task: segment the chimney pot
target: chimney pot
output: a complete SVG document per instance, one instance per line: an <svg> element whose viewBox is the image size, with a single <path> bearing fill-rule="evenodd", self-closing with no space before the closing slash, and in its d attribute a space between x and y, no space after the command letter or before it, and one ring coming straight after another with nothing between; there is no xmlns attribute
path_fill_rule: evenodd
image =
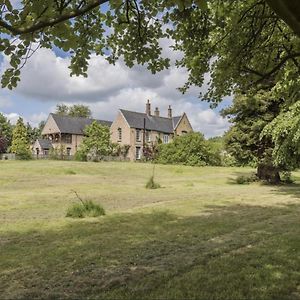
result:
<svg viewBox="0 0 300 300"><path fill-rule="evenodd" d="M151 115L151 105L149 100L147 100L146 107L146 113L147 115Z"/></svg>
<svg viewBox="0 0 300 300"><path fill-rule="evenodd" d="M154 112L155 114L155 116L159 117L160 116L160 112L158 108L159 107L156 107Z"/></svg>
<svg viewBox="0 0 300 300"><path fill-rule="evenodd" d="M168 110L168 118L172 118L172 110L171 105L169 105Z"/></svg>

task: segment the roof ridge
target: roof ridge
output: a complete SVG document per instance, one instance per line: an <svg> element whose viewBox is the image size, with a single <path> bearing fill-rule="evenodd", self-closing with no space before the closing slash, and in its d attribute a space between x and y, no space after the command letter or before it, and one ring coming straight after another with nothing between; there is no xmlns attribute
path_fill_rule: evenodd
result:
<svg viewBox="0 0 300 300"><path fill-rule="evenodd" d="M123 109L118 109L121 111L131 112L134 113L146 115L148 117L153 117L166 119L170 119L172 118L161 116L149 115L145 113L141 112L134 111ZM180 117L182 116L177 116Z"/></svg>
<svg viewBox="0 0 300 300"><path fill-rule="evenodd" d="M54 113L50 113L50 115L52 115L64 118L79 119L83 119L95 121L99 121L112 122L112 121L100 119L85 117L76 116L62 115Z"/></svg>

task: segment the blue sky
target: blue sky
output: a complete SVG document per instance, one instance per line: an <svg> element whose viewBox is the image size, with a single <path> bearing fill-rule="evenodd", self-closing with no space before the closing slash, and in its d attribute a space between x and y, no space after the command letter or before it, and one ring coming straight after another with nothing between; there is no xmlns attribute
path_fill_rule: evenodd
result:
<svg viewBox="0 0 300 300"><path fill-rule="evenodd" d="M22 70L21 81L15 90L0 89L0 111L14 122L19 115L34 125L46 119L48 114L54 111L57 103L73 104L78 103L89 105L95 118L113 120L120 108L144 112L146 100L150 99L153 109L158 106L162 115L166 115L168 105L172 105L174 116L186 112L195 130L203 132L207 137L221 135L228 127L227 121L221 118L218 113L219 110L230 103L230 99L226 99L216 110L211 110L208 103L201 102L198 97L201 88L192 88L184 96L176 89L183 85L187 77L187 71L183 69L177 69L174 65L169 69L153 75L143 67L137 66L130 69L120 60L115 66L108 64L104 57L91 56L88 78L78 77L70 77L68 67L70 59L67 53L55 48L53 50L41 49L34 54ZM163 45L164 49L163 54L168 56L174 61L180 55L169 48L169 41L165 41ZM0 55L0 73L7 67L7 59Z"/></svg>

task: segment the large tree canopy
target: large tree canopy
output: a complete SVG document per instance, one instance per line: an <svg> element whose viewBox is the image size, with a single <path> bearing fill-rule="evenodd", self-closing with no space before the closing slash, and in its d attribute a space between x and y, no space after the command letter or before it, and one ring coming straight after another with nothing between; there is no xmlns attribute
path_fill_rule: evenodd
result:
<svg viewBox="0 0 300 300"><path fill-rule="evenodd" d="M55 113L60 115L67 116L76 117L91 118L92 116L92 114L90 109L88 106L80 104L75 104L71 106L68 106L64 104L57 104Z"/></svg>
<svg viewBox="0 0 300 300"><path fill-rule="evenodd" d="M2 85L13 89L19 79L21 68L38 47L50 48L55 46L71 54L71 74L87 76L88 60L91 54L105 55L112 64L121 56L127 65L145 64L153 73L169 66L169 58L161 56L160 38L171 38L174 42L174 48L183 52L183 58L177 62L178 66L186 67L189 72L189 79L181 91L185 91L190 85L202 86L204 80L204 74L208 72L212 75L209 92L202 97L216 104L223 96L231 94L237 90L245 91L257 86L265 88L274 87L281 78L298 75L300 50L297 26L299 5L291 3L296 1L284 1L250 0L246 1L232 0L223 1L215 0L158 0L154 1L142 0L110 0L108 9L98 9L106 0L44 0L22 1L21 8L16 9L9 0L4 0L0 6L0 50L10 57L11 67L3 74Z"/></svg>

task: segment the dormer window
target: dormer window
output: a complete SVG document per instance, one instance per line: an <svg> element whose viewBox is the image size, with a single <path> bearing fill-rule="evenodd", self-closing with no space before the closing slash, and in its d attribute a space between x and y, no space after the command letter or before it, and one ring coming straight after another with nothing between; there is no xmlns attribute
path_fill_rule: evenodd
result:
<svg viewBox="0 0 300 300"><path fill-rule="evenodd" d="M118 140L119 142L122 141L122 128L118 128Z"/></svg>

